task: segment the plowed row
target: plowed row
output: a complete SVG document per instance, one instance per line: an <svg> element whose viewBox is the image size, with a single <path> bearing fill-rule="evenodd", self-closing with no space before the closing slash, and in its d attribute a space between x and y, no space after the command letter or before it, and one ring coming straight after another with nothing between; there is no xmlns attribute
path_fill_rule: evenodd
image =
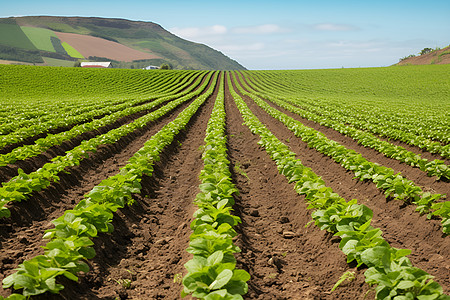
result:
<svg viewBox="0 0 450 300"><path fill-rule="evenodd" d="M365 268L346 263L346 257L337 246L340 239L310 223L311 214L303 197L298 195L283 175L278 173L275 163L257 143L259 139L246 126L226 86L225 90L226 126L228 141L228 151L234 182L239 191L233 212L242 219L235 243L243 250L237 257L239 267L250 272L249 290L244 299L352 299L373 298L374 293L364 281ZM201 152L207 124L218 90L219 86L191 120L187 128L176 136L172 144L164 151L152 177L143 176L143 193L134 196L135 203L117 212L113 218L114 232L110 234L101 234L94 241L97 255L88 263L92 271L80 275L78 283L60 278L65 287L59 295L41 295L35 299L178 299L182 286L180 278L187 273L183 266L191 257L186 251L189 242L190 224L195 207L193 201L199 190L198 176L203 165ZM411 249L412 253L409 257L413 264L434 276L446 293L450 293L450 243L448 237L442 234L440 220L420 216L413 207L398 201L388 201L372 182L360 181L333 160L311 148L279 122L267 114L248 97L241 95L254 114L264 123L277 138L285 142L303 163L317 174L338 194L348 200L356 198L374 211L373 226L381 228L385 238L393 247ZM188 106L190 102L183 104L167 115L113 144L101 146L98 152L83 161L80 166L70 168L70 174L62 174L60 182L54 183L47 189L33 194L28 201L8 205L12 217L0 220L0 280L11 274L20 263L43 252L43 232L53 226L49 222L74 206L84 195L103 180L116 173L144 143ZM444 194L450 193L449 183L436 181L417 169L384 156L374 150L362 147L352 140L331 129L321 126L270 104L304 124L322 132L329 138L361 153L369 160L394 169L425 189ZM78 145L81 141L132 121L144 113L124 118L98 132L85 133L82 137L53 148L38 156L0 169L0 181L5 182L15 176L19 167L28 172L36 170L51 159ZM335 292L329 292L346 270L355 271L355 280L342 284ZM8 296L13 290L0 290L0 296ZM286 232L295 233L287 237Z"/></svg>

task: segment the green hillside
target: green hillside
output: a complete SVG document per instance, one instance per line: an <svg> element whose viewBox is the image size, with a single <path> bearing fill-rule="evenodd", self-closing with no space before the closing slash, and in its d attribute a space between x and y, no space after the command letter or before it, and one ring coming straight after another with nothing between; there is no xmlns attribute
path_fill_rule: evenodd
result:
<svg viewBox="0 0 450 300"><path fill-rule="evenodd" d="M1 46L10 47L21 50L39 49L41 56L59 59L74 60L65 45L65 52L57 50L58 40L54 32L73 33L97 37L116 42L146 53L153 53L162 59L151 59L128 62L117 62L113 65L121 67L138 68L153 64L169 63L173 68L180 69L241 70L245 69L242 65L226 56L222 53L205 45L191 42L180 38L172 34L159 25L151 22L133 21L122 19L71 17L34 16L30 17L4 18L0 20L1 31L0 39L0 59L5 59L2 51ZM106 58L96 57L89 57L90 60L103 60ZM9 31L21 32L20 38Z"/></svg>
<svg viewBox="0 0 450 300"><path fill-rule="evenodd" d="M56 51L52 43L52 39L50 38L57 38L56 34L52 31L44 28L31 27L23 26L21 28L22 30L28 38L34 45L37 49L52 52L56 52Z"/></svg>
<svg viewBox="0 0 450 300"><path fill-rule="evenodd" d="M0 44L3 45L22 49L29 50L37 50L37 49L22 30L20 26L16 24L15 19L0 19Z"/></svg>

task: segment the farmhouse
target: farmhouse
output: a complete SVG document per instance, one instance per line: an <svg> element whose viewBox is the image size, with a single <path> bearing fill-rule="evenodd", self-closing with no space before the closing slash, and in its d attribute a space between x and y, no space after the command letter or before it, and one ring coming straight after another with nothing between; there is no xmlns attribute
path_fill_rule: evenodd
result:
<svg viewBox="0 0 450 300"><path fill-rule="evenodd" d="M112 68L112 63L110 62L81 62L81 67L92 68Z"/></svg>
<svg viewBox="0 0 450 300"><path fill-rule="evenodd" d="M142 69L146 70L159 69L159 68L160 67L151 65L149 66L148 66Z"/></svg>

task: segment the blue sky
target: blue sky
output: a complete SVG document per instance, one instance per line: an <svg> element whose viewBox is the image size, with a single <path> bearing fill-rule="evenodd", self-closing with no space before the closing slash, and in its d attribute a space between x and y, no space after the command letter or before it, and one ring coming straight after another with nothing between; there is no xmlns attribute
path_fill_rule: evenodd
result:
<svg viewBox="0 0 450 300"><path fill-rule="evenodd" d="M177 35L189 40L209 45L236 60L249 69L293 69L388 66L397 62L399 58L411 54L416 54L425 47L444 47L450 45L450 0L436 0L431 2L414 0L406 1L385 0L371 1L336 1L291 1L287 0L269 1L210 1L200 1L106 0L49 1L18 0L2 3L0 13L1 17L29 15L88 16L113 17L155 22Z"/></svg>

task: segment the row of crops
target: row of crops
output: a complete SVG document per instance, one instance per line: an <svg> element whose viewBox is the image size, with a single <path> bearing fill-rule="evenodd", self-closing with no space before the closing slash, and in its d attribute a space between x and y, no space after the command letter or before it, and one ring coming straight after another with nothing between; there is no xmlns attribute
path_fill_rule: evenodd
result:
<svg viewBox="0 0 450 300"><path fill-rule="evenodd" d="M374 185L389 200L399 200L407 206L413 205L422 222L440 221L441 243L446 244L450 230L450 202L446 200L450 180L449 155L449 83L440 76L449 71L446 65L411 68L360 70L207 72L193 71L90 70L1 66L0 80L3 107L0 111L0 174L3 182L0 191L0 226L17 225L14 212L17 205L38 200L39 193L57 185L61 177L89 161L107 145L119 145L127 136L134 136L146 131L160 121L164 123L112 176L106 177L60 216L50 221L53 225L35 233L42 236L45 245L32 257L16 262L14 269L4 270L2 299L24 299L37 295L62 292L67 281L79 282L90 271L89 262L96 259L96 238L106 234L114 235L113 221L118 211L135 203L135 198L144 189L143 178L152 178L156 162L165 163L161 153L172 147L179 147L175 137L189 129L189 125L207 101L215 103L212 113L205 117L208 121L200 162L204 165L199 177L198 195L192 201L196 208L190 227L191 235L187 250L192 259L183 262L185 270L179 293L201 299L245 299L253 274L236 260L236 254L241 251L235 243L240 226L246 226L234 212L236 197L240 191L234 180L228 156L225 96L230 95L246 127L259 138L258 145L264 149L299 196L298 201L305 201L311 211L311 221L322 230L340 238L338 246L347 258L347 263L363 269L366 283L372 286L376 299L450 299L444 292L450 287L414 264L408 257L415 249L394 248L380 229L372 225L374 213L370 206L342 197L329 186L313 168L305 166L296 153L257 118L262 111L294 134L298 141L333 160L356 179ZM319 130L306 126L302 119L331 129L380 155L403 164L429 178L431 186L423 186L390 167L381 165L345 145L330 139ZM52 150L71 142L73 147L62 155L52 155ZM32 170L25 171L19 167L26 162L32 162ZM179 111L171 122L165 118L175 111ZM251 111L249 103L260 108L261 112ZM43 163L41 156L52 156ZM56 204L60 199L49 199ZM0 249L5 255L9 249Z"/></svg>

